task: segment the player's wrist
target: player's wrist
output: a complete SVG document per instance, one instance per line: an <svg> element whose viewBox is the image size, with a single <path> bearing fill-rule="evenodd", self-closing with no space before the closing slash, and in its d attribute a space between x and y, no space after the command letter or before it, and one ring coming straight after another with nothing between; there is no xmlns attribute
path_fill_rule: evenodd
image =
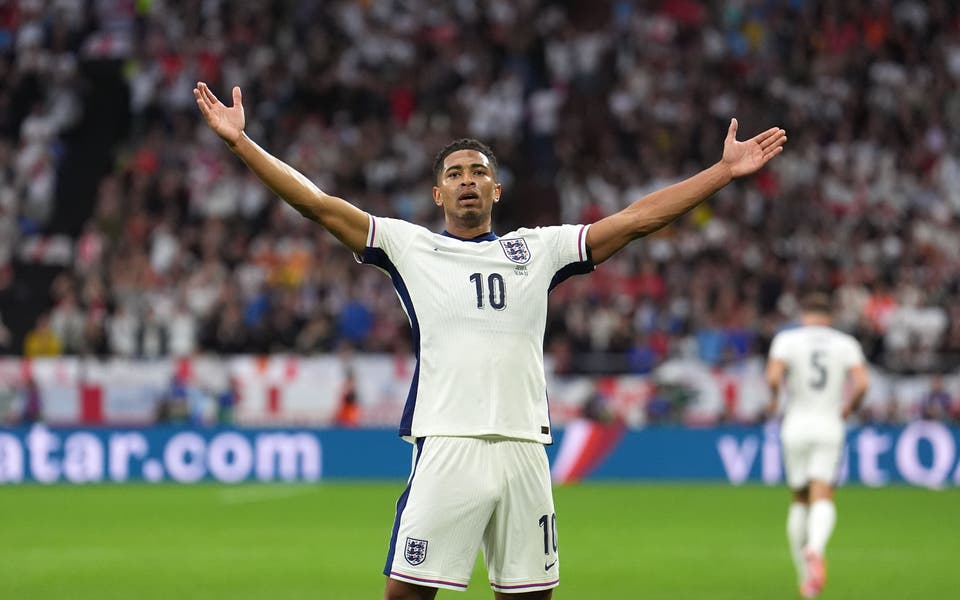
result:
<svg viewBox="0 0 960 600"><path fill-rule="evenodd" d="M232 140L224 138L224 141L233 152L239 154L242 146L249 142L249 138L246 136L245 131L241 130L239 135L236 139Z"/></svg>
<svg viewBox="0 0 960 600"><path fill-rule="evenodd" d="M719 186L722 187L731 182L735 177L731 165L721 158L721 159L707 170L711 172L719 179Z"/></svg>

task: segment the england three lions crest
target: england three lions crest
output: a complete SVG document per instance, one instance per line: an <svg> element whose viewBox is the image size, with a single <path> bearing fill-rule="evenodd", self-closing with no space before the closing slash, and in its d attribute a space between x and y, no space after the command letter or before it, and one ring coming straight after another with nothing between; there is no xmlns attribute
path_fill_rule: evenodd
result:
<svg viewBox="0 0 960 600"><path fill-rule="evenodd" d="M499 240L506 257L516 264L525 264L529 262L531 258L531 254L528 246L524 238L516 238L512 239L503 239Z"/></svg>
<svg viewBox="0 0 960 600"><path fill-rule="evenodd" d="M406 540L406 544L404 556L407 562L411 565L419 565L424 562L427 552L428 542L425 540L421 540L407 537Z"/></svg>

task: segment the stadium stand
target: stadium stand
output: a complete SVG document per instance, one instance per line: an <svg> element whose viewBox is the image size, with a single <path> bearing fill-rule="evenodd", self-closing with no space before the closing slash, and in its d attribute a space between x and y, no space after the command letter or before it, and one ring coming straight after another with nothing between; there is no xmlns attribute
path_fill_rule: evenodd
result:
<svg viewBox="0 0 960 600"><path fill-rule="evenodd" d="M798 295L810 288L836 289L838 323L861 339L872 363L896 374L954 372L960 360L960 160L960 9L952 2L770 2L766 3L496 0L484 3L399 0L264 3L21 1L0 4L0 345L3 354L150 358L213 353L327 353L350 348L369 353L404 353L408 324L386 277L358 266L335 240L271 197L202 124L190 90L201 79L225 98L231 85L243 87L251 136L325 188L375 214L400 217L440 228L439 215L429 201L431 157L448 140L465 135L487 140L499 155L505 197L494 216L497 229L595 220L716 159L730 114L753 128L781 125L790 133L790 150L759 176L730 186L681 222L618 255L589 278L574 278L553 292L546 341L559 373L648 373L672 357L693 357L710 366L726 366L764 353L774 332L795 312Z"/></svg>

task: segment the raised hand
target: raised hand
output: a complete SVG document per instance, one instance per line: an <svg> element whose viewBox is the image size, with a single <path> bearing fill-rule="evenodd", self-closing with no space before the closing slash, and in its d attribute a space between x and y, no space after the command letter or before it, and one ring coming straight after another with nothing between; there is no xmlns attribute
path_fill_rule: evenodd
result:
<svg viewBox="0 0 960 600"><path fill-rule="evenodd" d="M243 132L245 125L245 119L240 88L235 86L232 91L233 105L228 107L221 103L205 83L199 81L193 91L199 108L209 126L227 143L232 146L238 142Z"/></svg>
<svg viewBox="0 0 960 600"><path fill-rule="evenodd" d="M740 177L754 173L762 167L771 159L782 151L787 138L784 130L776 127L769 129L748 140L741 142L736 140L738 124L737 119L732 118L724 144L722 163L728 166L733 177Z"/></svg>

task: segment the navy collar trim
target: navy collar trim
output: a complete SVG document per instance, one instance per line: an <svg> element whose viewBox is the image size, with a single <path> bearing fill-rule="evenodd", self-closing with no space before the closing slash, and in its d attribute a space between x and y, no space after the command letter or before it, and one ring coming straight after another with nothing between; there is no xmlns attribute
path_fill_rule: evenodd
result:
<svg viewBox="0 0 960 600"><path fill-rule="evenodd" d="M454 235L445 230L441 234L441 235L461 241L472 242L477 242L494 241L499 239L497 235L491 231L472 238L462 238Z"/></svg>

